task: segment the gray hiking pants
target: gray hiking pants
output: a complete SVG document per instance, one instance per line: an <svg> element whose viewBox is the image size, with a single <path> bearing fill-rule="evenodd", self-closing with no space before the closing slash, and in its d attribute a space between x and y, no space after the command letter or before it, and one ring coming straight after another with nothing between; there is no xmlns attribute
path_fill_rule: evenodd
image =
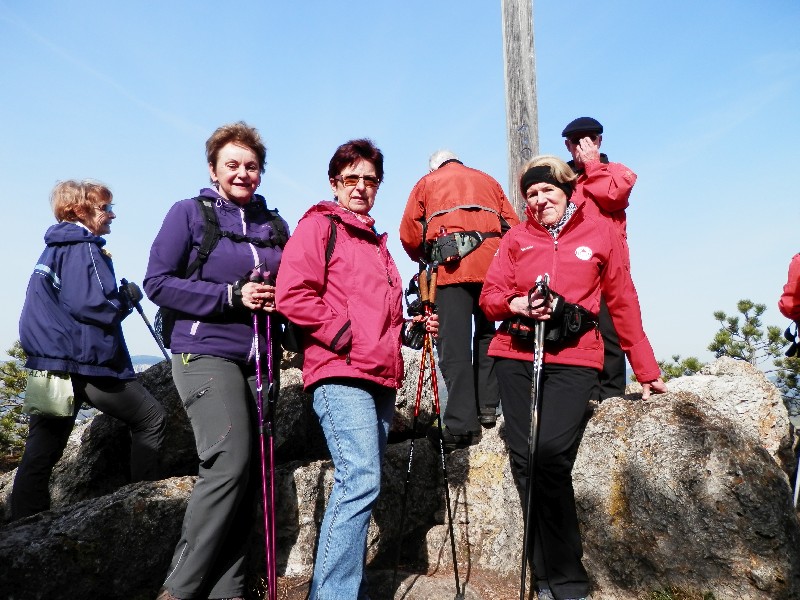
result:
<svg viewBox="0 0 800 600"><path fill-rule="evenodd" d="M256 419L256 382L254 365L206 355L173 355L172 365L174 381L191 422L200 460L198 478L188 503L181 533L164 586L177 598L229 598L244 595L244 564L250 533L257 524L254 513L254 501L257 495L260 474L256 468L260 459ZM266 361L263 366L265 403L266 399Z"/></svg>

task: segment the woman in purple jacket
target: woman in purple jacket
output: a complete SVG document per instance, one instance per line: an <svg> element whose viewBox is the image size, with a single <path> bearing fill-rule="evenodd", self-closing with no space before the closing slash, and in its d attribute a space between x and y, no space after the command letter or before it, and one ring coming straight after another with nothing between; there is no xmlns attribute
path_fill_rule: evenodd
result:
<svg viewBox="0 0 800 600"><path fill-rule="evenodd" d="M256 363L255 348L266 354L265 318L260 319L261 329L256 347L252 316L254 310L264 315L274 312L274 285L251 280L250 273L264 274L263 281L275 279L289 228L275 210L267 209L264 198L255 194L265 167L266 149L257 130L240 122L219 127L205 143L212 188L201 189L199 196L172 205L152 246L143 288L154 303L177 312L171 339L173 378L193 428L200 463L198 477L185 514L182 531L160 599L242 598L244 594L244 562L249 534L253 527L252 509L259 476L256 466L258 431L255 417ZM219 234L205 260L196 261L209 228L218 228ZM271 336L276 349L278 336ZM213 210L213 219L209 220L208 210Z"/></svg>
<svg viewBox="0 0 800 600"><path fill-rule="evenodd" d="M133 309L125 289L118 289L110 255L104 248L115 214L112 209L112 194L106 186L95 182L70 180L57 183L51 195L51 205L58 223L50 227L45 234L46 247L35 267L29 283L19 325L21 344L27 355L26 368L70 373L75 397L75 413L68 418L31 415L24 453L14 481L11 502L13 519L19 519L48 509L50 505L48 485L52 470L65 448L79 410L84 402L126 423L131 428L131 481L154 480L160 477L159 454L165 427L163 408L136 379L120 323ZM142 294L134 284L127 284L138 300Z"/></svg>

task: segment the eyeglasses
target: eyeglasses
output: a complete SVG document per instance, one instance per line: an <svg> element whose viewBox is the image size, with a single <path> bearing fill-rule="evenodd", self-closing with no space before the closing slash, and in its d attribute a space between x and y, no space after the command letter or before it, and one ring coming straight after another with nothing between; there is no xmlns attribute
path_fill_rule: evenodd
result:
<svg viewBox="0 0 800 600"><path fill-rule="evenodd" d="M375 188L380 185L380 181L377 177L369 175L356 175L341 175L334 177L335 180L341 182L346 187L353 187L358 186L359 180L363 179L365 188Z"/></svg>
<svg viewBox="0 0 800 600"><path fill-rule="evenodd" d="M106 204L99 206L95 206L94 208L95 210L107 213L112 213L113 211L114 205L109 203L110 204Z"/></svg>
<svg viewBox="0 0 800 600"><path fill-rule="evenodd" d="M579 145L581 139L585 138L589 138L592 142L596 142L598 135L596 134L584 134L569 138L569 141L574 145Z"/></svg>

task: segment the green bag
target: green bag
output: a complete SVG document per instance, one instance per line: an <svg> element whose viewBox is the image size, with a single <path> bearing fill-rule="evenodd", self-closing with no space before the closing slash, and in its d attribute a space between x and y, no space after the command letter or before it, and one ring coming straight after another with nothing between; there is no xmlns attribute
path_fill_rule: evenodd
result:
<svg viewBox="0 0 800 600"><path fill-rule="evenodd" d="M54 417L69 417L73 415L75 402L73 386L68 372L60 372L33 370L28 373L23 406L23 412L27 414Z"/></svg>

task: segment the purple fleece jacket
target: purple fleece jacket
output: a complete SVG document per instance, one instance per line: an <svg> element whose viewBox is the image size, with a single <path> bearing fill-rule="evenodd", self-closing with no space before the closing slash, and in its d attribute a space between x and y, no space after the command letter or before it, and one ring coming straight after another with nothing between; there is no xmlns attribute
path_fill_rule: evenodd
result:
<svg viewBox="0 0 800 600"><path fill-rule="evenodd" d="M252 314L248 309L232 307L229 295L229 285L247 276L250 271L259 265L276 277L282 254L282 247L258 247L246 242L238 242L222 237L204 265L186 280L180 276L193 261L203 238L205 222L197 200L189 198L176 203L170 208L152 245L146 274L143 283L146 294L157 305L179 311L172 335L172 353L206 354L238 361L247 361L253 358L253 327ZM258 195L243 207L224 199L213 189L201 189L200 195L214 200L220 229L254 238L271 238L275 236L274 222L267 213L264 199ZM261 338L259 347L266 351L265 341ZM278 216L286 230L289 226ZM261 336L266 319L262 318Z"/></svg>

